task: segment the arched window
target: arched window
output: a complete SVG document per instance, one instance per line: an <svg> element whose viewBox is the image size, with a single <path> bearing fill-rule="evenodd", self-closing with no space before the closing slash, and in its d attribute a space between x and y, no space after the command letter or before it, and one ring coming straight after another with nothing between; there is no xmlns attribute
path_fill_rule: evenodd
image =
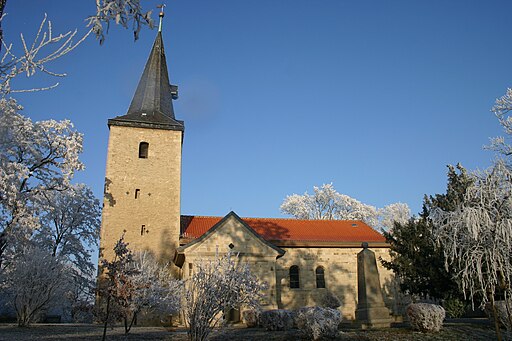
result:
<svg viewBox="0 0 512 341"><path fill-rule="evenodd" d="M300 288L300 282L299 271L299 267L295 265L290 267L289 272L290 288Z"/></svg>
<svg viewBox="0 0 512 341"><path fill-rule="evenodd" d="M139 147L139 158L148 158L148 155L149 143L145 142L140 142Z"/></svg>
<svg viewBox="0 0 512 341"><path fill-rule="evenodd" d="M319 288L325 288L325 287L324 268L320 266L318 267L317 267L315 271L316 277L316 287Z"/></svg>

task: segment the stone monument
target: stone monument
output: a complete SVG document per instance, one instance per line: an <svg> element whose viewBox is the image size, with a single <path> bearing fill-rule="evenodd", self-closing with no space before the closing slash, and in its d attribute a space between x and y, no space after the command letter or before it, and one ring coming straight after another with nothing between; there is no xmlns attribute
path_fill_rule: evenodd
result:
<svg viewBox="0 0 512 341"><path fill-rule="evenodd" d="M375 253L368 249L368 243L362 243L363 250L357 254L358 288L358 302L356 312L356 322L358 327L362 329L381 328L390 327L392 320L390 312L384 303L376 260Z"/></svg>

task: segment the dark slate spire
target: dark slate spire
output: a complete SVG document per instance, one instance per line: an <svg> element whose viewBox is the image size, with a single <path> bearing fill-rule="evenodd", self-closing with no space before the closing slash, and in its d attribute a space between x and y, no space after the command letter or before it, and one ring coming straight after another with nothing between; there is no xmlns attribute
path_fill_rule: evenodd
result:
<svg viewBox="0 0 512 341"><path fill-rule="evenodd" d="M159 29L149 57L131 103L129 108L127 114L109 120L107 124L112 125L134 126L173 130L184 130L183 122L175 119L172 100L177 98L177 86L170 84L169 79L161 31Z"/></svg>

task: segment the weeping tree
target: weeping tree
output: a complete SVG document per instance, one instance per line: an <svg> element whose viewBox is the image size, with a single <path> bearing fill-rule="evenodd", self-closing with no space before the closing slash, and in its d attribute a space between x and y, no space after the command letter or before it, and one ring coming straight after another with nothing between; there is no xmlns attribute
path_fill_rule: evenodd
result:
<svg viewBox="0 0 512 341"><path fill-rule="evenodd" d="M443 245L445 260L445 267L453 269L465 296L469 298L473 304L477 301L482 307L487 303L491 304L495 317L496 331L499 339L501 339L495 305L495 298L497 293L503 293L508 308L511 290L510 284L512 277L512 173L503 160L498 160L493 167L483 172L472 174L473 180L464 193L463 200L451 211L445 211L439 208L432 210L430 217L433 223L433 235L438 246ZM509 320L512 321L509 311Z"/></svg>

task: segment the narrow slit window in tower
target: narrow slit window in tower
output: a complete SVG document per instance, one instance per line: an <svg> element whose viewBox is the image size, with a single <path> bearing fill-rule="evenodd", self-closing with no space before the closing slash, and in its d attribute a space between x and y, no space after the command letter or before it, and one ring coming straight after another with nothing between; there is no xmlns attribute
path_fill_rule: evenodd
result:
<svg viewBox="0 0 512 341"><path fill-rule="evenodd" d="M145 142L140 142L139 147L139 158L148 158L148 155L149 143Z"/></svg>
<svg viewBox="0 0 512 341"><path fill-rule="evenodd" d="M145 225L142 225L141 228L141 236L143 236L146 231L146 229Z"/></svg>

